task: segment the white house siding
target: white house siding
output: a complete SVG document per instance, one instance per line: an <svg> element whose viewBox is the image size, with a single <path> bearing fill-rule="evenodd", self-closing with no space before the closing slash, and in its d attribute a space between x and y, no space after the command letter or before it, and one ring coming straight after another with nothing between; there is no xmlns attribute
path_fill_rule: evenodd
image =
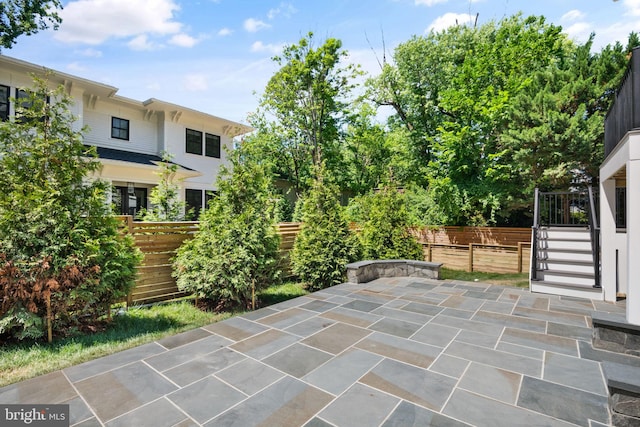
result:
<svg viewBox="0 0 640 427"><path fill-rule="evenodd" d="M94 146L160 157L165 150L173 155L173 162L181 166L175 176L181 188L180 195L184 199L186 189L202 190L202 204L205 191L215 190L215 182L222 164L228 163L225 147L231 149L233 136L252 131L247 126L184 107L151 98L145 101L138 101L115 95L118 88L53 70L49 80L52 88L61 84L74 101L70 111L79 119L74 123L74 129L79 130L85 126L89 129L84 135L86 143ZM159 167L148 159L128 160L126 156L122 160L101 159L103 167L96 175L115 185L150 189L159 182ZM0 84L10 86L10 96L15 96L16 87L33 87L33 82L30 75L34 73L44 77L45 69L41 66L0 55ZM186 153L186 128L221 136L221 159ZM111 117L129 120L129 140L111 138ZM11 103L8 115L13 115L16 111Z"/></svg>
<svg viewBox="0 0 640 427"><path fill-rule="evenodd" d="M617 292L626 293L627 309L626 318L629 323L640 325L640 283L635 278L640 277L640 217L637 213L640 212L640 180L640 131L634 130L627 133L601 165L600 172L600 201L602 272L602 280L606 300L615 300ZM615 218L615 195L616 179L625 178L626 184L627 229L625 233L616 231ZM618 255L616 263L616 252Z"/></svg>
<svg viewBox="0 0 640 427"><path fill-rule="evenodd" d="M85 140L88 144L127 151L150 154L160 155L157 128L157 115L152 115L146 120L142 111L107 99L103 101L99 99L95 104L95 108L86 106L84 110L84 124L89 127L89 131L85 136ZM124 140L111 137L111 125L112 117L129 120L129 140Z"/></svg>

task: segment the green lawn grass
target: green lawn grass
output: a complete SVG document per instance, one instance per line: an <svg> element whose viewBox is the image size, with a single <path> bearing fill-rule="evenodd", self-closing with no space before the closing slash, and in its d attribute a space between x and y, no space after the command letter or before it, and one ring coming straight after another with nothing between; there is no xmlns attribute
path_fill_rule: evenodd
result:
<svg viewBox="0 0 640 427"><path fill-rule="evenodd" d="M240 313L229 312L217 313L203 311L195 307L191 300L140 307L134 307L113 316L113 320L104 331L55 340L51 343L39 342L7 343L0 346L0 387L67 367L160 339L164 337L219 321ZM283 284L270 287L258 293L257 298L262 307L306 294L301 284L288 282Z"/></svg>
<svg viewBox="0 0 640 427"><path fill-rule="evenodd" d="M469 272L461 270L454 270L445 268L441 268L441 278L447 280L476 281L519 287L521 288L529 286L528 273L496 273L474 272Z"/></svg>

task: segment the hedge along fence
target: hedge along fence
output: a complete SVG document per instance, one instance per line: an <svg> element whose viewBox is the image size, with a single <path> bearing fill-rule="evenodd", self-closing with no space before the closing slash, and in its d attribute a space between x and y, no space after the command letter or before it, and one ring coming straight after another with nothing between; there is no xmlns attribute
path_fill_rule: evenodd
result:
<svg viewBox="0 0 640 427"><path fill-rule="evenodd" d="M132 216L118 216L122 221L121 231L130 234L133 238L136 246L140 249L144 256L142 263L138 269L138 275L135 286L127 298L127 305L149 303L169 300L189 295L182 292L177 288L176 281L172 276L172 259L175 255L177 248L181 246L184 241L193 237L198 228L199 223L195 221L183 222L144 222L134 221ZM300 229L300 223L280 223L277 228L281 237L280 252L280 266L286 275L290 276L289 259L289 254L296 236Z"/></svg>
<svg viewBox="0 0 640 427"><path fill-rule="evenodd" d="M443 263L446 268L471 271L502 272L517 272L526 271L525 264L528 268L530 248L530 229L475 227L430 227L412 230L423 244L425 260ZM178 247L186 240L191 238L198 229L198 222L135 222L131 216L120 216L122 232L131 234L136 245L142 252L144 256L135 286L126 301L128 305L165 301L188 295L180 292L172 275L172 260ZM286 276L290 277L289 254L293 246L295 238L301 227L301 223L280 223L277 228L281 237L280 250L280 266ZM526 239L518 243L517 239Z"/></svg>

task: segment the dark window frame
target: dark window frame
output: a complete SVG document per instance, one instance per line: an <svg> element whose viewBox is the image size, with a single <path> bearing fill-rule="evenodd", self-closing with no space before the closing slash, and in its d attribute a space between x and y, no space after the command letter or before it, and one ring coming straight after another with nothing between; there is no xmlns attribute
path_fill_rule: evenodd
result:
<svg viewBox="0 0 640 427"><path fill-rule="evenodd" d="M4 106L4 111L0 108L0 120L5 121L9 121L10 110L10 106L11 90L10 86L0 85L0 88L6 89L6 95L5 99L0 98L0 107Z"/></svg>
<svg viewBox="0 0 640 427"><path fill-rule="evenodd" d="M215 134L205 133L205 156L220 159L221 157L221 140L220 136Z"/></svg>
<svg viewBox="0 0 640 427"><path fill-rule="evenodd" d="M26 123L30 120L27 120L18 113L18 107L22 107L24 109L28 109L32 106L32 102L29 99L31 96L32 91L18 87L16 87L15 90L14 115L17 123ZM47 94L45 101L46 105L50 104L50 98ZM41 117L39 121L44 121L48 119L47 117ZM25 101L20 101L26 97L28 99Z"/></svg>
<svg viewBox="0 0 640 427"><path fill-rule="evenodd" d="M198 155L203 155L203 132L192 129L186 128L185 135L185 149L186 153Z"/></svg>
<svg viewBox="0 0 640 427"><path fill-rule="evenodd" d="M189 220L198 220L203 208L203 196L204 190L187 188L185 191L185 207L186 211L192 210L190 217L185 219ZM196 193L199 197L195 198Z"/></svg>
<svg viewBox="0 0 640 427"><path fill-rule="evenodd" d="M616 187L615 197L616 213L615 220L617 229L626 229L627 222L626 219L626 187Z"/></svg>
<svg viewBox="0 0 640 427"><path fill-rule="evenodd" d="M118 117L112 116L111 121L111 138L122 140L129 141L130 137L130 120Z"/></svg>

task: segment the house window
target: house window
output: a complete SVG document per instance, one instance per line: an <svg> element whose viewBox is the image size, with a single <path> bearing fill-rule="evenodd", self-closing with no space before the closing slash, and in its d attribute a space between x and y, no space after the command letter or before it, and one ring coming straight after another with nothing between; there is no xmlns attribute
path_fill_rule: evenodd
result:
<svg viewBox="0 0 640 427"><path fill-rule="evenodd" d="M216 158L220 158L221 156L220 140L220 136L206 133L205 136L205 156Z"/></svg>
<svg viewBox="0 0 640 427"><path fill-rule="evenodd" d="M117 139L125 140L129 141L129 136L130 122L129 120L115 117L112 117L111 124L111 137Z"/></svg>
<svg viewBox="0 0 640 427"><path fill-rule="evenodd" d="M202 155L202 132L190 129L186 129L186 152L193 154Z"/></svg>
<svg viewBox="0 0 640 427"><path fill-rule="evenodd" d="M205 209L208 209L210 205L210 201L215 197L217 197L218 194L217 191L205 191Z"/></svg>
<svg viewBox="0 0 640 427"><path fill-rule="evenodd" d="M186 207L187 211L192 210L191 214L185 219L190 220L197 220L200 215L200 212L202 209L203 204L202 203L203 191L196 189L186 189L185 197Z"/></svg>
<svg viewBox="0 0 640 427"><path fill-rule="evenodd" d="M616 228L622 229L626 228L626 187L616 187L615 200L616 224Z"/></svg>
<svg viewBox="0 0 640 427"><path fill-rule="evenodd" d="M147 188L141 188L137 187L133 188L122 186L114 186L112 192L112 201L114 213L121 215L131 215L135 217L142 208L147 209Z"/></svg>
<svg viewBox="0 0 640 427"><path fill-rule="evenodd" d="M16 112L16 121L19 123L26 123L29 121L24 118L19 116L21 116L18 111L18 107L26 110L32 108L31 93L27 90L16 88L16 104L15 108ZM44 101L47 105L50 103L50 99L48 95ZM42 115L39 120L43 122L48 118Z"/></svg>
<svg viewBox="0 0 640 427"><path fill-rule="evenodd" d="M10 89L8 86L0 85L0 120L4 121L8 120L9 114L9 105Z"/></svg>

